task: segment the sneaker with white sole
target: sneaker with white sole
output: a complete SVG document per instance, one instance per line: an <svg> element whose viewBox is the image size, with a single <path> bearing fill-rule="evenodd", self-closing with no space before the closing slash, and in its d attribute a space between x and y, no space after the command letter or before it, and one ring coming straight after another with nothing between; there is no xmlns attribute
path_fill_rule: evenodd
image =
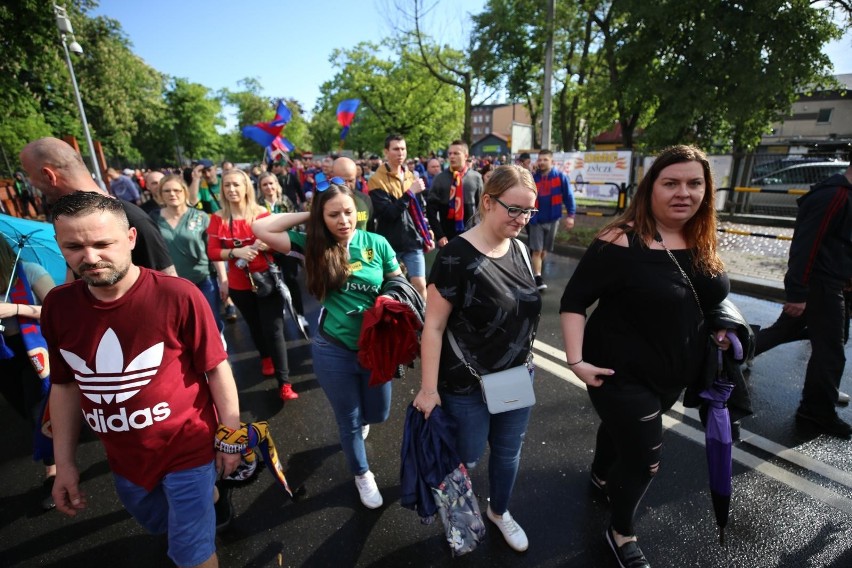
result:
<svg viewBox="0 0 852 568"><path fill-rule="evenodd" d="M383 500L375 481L374 474L368 470L365 474L355 477L355 482L359 492L361 502L369 509L375 509L382 506Z"/></svg>
<svg viewBox="0 0 852 568"><path fill-rule="evenodd" d="M366 440L369 434L370 429L370 425L366 424L361 427L361 431L362 439Z"/></svg>
<svg viewBox="0 0 852 568"><path fill-rule="evenodd" d="M516 522L508 511L504 512L502 516L498 516L492 512L489 505L487 509L487 516L491 522L495 524L500 530L509 546L513 549L519 552L527 551L528 546L528 539L523 529Z"/></svg>

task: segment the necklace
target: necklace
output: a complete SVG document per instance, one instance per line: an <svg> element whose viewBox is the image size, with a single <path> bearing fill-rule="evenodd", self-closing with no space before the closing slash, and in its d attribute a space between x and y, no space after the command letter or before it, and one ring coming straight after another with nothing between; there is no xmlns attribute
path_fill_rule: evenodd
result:
<svg viewBox="0 0 852 568"><path fill-rule="evenodd" d="M659 232L656 232L654 239L660 244L674 263L682 276L684 278L693 294L695 300L702 318L704 317L704 315L700 300L696 291L690 279L685 272L671 251L666 246L662 239L662 237Z"/></svg>

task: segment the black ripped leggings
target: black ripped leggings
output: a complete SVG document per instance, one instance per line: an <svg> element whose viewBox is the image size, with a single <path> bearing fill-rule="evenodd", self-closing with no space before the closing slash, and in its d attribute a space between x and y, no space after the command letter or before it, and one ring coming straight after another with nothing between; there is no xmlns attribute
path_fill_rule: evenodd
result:
<svg viewBox="0 0 852 568"><path fill-rule="evenodd" d="M614 377L606 379L602 387L588 387L590 399L602 421L598 430L592 472L606 484L611 503L612 514L611 525L618 533L625 536L635 535L633 520L637 508L659 466L662 442L662 414L673 406L679 396L679 392L661 395L638 381Z"/></svg>

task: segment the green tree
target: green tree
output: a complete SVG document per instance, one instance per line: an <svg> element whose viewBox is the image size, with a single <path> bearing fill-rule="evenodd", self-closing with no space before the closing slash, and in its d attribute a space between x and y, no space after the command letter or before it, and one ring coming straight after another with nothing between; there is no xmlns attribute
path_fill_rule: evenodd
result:
<svg viewBox="0 0 852 568"><path fill-rule="evenodd" d="M261 95L262 87L258 79L254 78L244 78L237 83L242 89L238 91L222 90L219 95L220 99L229 105L236 107L237 131L224 134L224 154L229 159L237 161L257 161L262 154L263 150L257 143L242 136L241 131L243 127L261 122L271 121L275 114L273 102L268 98Z"/></svg>
<svg viewBox="0 0 852 568"><path fill-rule="evenodd" d="M93 19L82 18L79 25L75 25L79 40L84 46L84 52L74 63L78 75L82 98L86 107L86 114L93 128L93 137L100 140L109 161L116 165L140 162L144 158L136 144L146 135L140 135L139 126L143 123L148 124L163 119L166 109L163 97L165 82L163 75L146 64L131 51L129 42L117 21L102 16Z"/></svg>
<svg viewBox="0 0 852 568"><path fill-rule="evenodd" d="M458 91L439 81L422 66L412 62L410 53L405 49L397 59L385 59L378 56L381 51L379 45L362 43L349 50L337 50L332 54L331 61L338 71L334 78L321 87L322 95L315 108L311 126L312 143L315 151L326 152L338 149L340 128L336 121L336 109L339 102L347 98L361 99L361 106L345 142L346 147L363 152L377 152L383 145L384 136L392 132L405 135L410 155L417 155L445 147L447 143L461 134L463 121L463 100Z"/></svg>
<svg viewBox="0 0 852 568"><path fill-rule="evenodd" d="M209 88L197 83L192 83L183 78L174 78L165 95L169 113L173 121L173 128L178 144L182 149L181 155L183 159L210 158L219 159L221 150L220 137L217 128L225 125L221 115L222 107L220 100L214 96Z"/></svg>
<svg viewBox="0 0 852 568"><path fill-rule="evenodd" d="M34 0L19 0L0 4L0 54L0 106L3 110L3 116L0 120L0 141L13 167L18 167L18 151L30 140L43 136L82 135L82 128L74 98L51 3ZM67 4L68 14L76 23L94 3L86 0L74 0Z"/></svg>

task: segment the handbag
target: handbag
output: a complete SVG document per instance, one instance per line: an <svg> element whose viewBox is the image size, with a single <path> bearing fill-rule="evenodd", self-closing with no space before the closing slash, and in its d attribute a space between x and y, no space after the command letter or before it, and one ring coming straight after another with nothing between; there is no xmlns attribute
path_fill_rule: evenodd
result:
<svg viewBox="0 0 852 568"><path fill-rule="evenodd" d="M449 545L453 558L474 551L487 533L468 472L463 463L458 466L444 478L439 486L431 489L438 513L444 527L445 537Z"/></svg>
<svg viewBox="0 0 852 568"><path fill-rule="evenodd" d="M479 374L467 361L451 330L447 328L447 335L451 348L470 373L479 380L484 400L491 414L495 414L527 407L533 406L536 401L532 381L532 347L537 330L538 322L537 318L529 343L530 349L527 360L524 364L493 373ZM532 270L526 250L523 245L519 245L531 275Z"/></svg>
<svg viewBox="0 0 852 568"><path fill-rule="evenodd" d="M259 272L249 272L248 275L252 287L252 291L259 297L263 298L269 296L278 290L279 282L282 278L280 268L272 262L268 262L268 270Z"/></svg>
<svg viewBox="0 0 852 568"><path fill-rule="evenodd" d="M451 346L457 356L471 374L480 382L483 398L491 414L496 414L512 410L533 406L536 401L532 383L531 365L532 355L531 351L525 364L493 373L479 374L467 361L462 354L461 350L452 332L448 328L447 335ZM530 345L534 339L535 333L532 334Z"/></svg>

